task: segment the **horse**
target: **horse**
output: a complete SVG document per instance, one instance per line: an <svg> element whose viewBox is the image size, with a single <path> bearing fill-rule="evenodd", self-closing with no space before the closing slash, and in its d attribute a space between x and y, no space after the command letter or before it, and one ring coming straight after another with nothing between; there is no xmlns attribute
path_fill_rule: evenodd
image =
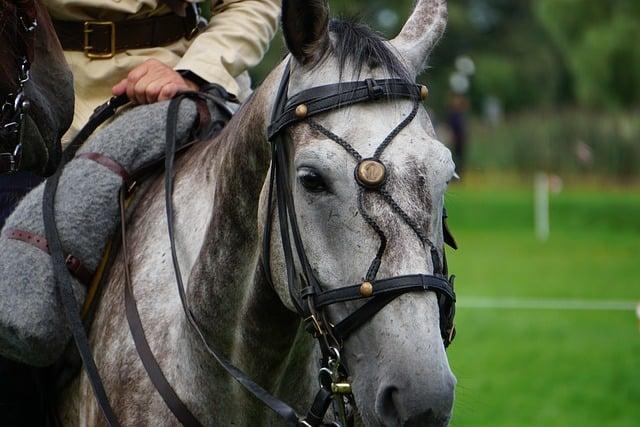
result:
<svg viewBox="0 0 640 427"><path fill-rule="evenodd" d="M290 53L269 75L215 139L196 144L176 160L173 193L175 242L188 304L206 340L257 383L301 412L310 406L318 383L318 361L322 352L297 315L287 276L287 257L280 233L264 231L277 230L282 217L267 214L273 207L270 192L274 161L268 141L268 128L285 74L289 71L288 94L348 79L395 77L414 81L446 27L446 0L419 0L398 36L388 42L362 24L330 20L327 1L284 0L282 18L283 33ZM386 250L378 263L380 277L436 272L443 257L443 207L445 190L455 170L450 152L437 138L426 110L418 101L382 98L375 102L354 104L291 125L283 134L290 152L287 185L297 210L297 225L312 271L324 289L336 289L346 284L361 283L380 244L381 232L386 238ZM165 212L163 179L154 177L127 221L128 259L119 252L110 271L89 333L90 343L110 402L123 425L174 425L178 424L149 379L129 331L123 301L126 267L130 268L134 296L149 345L169 383L190 411L205 425L282 425L284 421L251 396L212 358L188 324L175 283ZM397 425L441 426L448 424L452 414L456 380L449 365L441 333L438 295L434 292L408 292L394 299L345 340L340 357L349 370L355 424L368 426ZM87 376L82 373L61 394L57 411L64 425L103 425ZM383 158L387 173L385 187L395 203L393 209L380 194L363 190L354 178L354 151L366 159L401 121L405 127L391 133ZM328 323L335 324L363 304L360 300L330 306L327 310ZM418 228L434 247L428 251L414 228Z"/></svg>
<svg viewBox="0 0 640 427"><path fill-rule="evenodd" d="M59 160L61 150L60 139L69 126L73 118L73 79L46 8L39 0L0 0L1 5L0 18L0 98L3 102L2 115L2 126L7 125L9 113L15 113L15 108L27 107L22 123L18 123L22 128L22 155L16 163L20 170L29 170L40 176L52 174ZM13 152L17 142L4 133L0 145L0 151ZM21 105L10 106L22 92Z"/></svg>

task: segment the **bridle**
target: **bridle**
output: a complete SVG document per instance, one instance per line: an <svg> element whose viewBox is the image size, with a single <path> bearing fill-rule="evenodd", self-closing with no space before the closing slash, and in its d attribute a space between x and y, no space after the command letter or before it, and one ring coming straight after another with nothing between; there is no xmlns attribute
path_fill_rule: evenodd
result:
<svg viewBox="0 0 640 427"><path fill-rule="evenodd" d="M167 116L165 157L130 174L142 178L164 161L165 199L171 254L179 296L187 321L203 347L221 367L251 394L289 424L307 427L327 426L323 420L333 402L337 422L329 425L345 427L349 424L348 403L354 404L348 370L340 356L344 341L390 302L407 292L434 291L438 296L441 336L446 347L454 337L455 294L453 290L453 278L447 279L447 265L443 250L441 259L432 242L395 201L385 187L386 169L380 158L387 146L416 116L420 100L425 98L426 87L401 79L366 80L315 87L289 97L288 91L291 69L288 63L278 90L268 135L272 152L268 202L263 240L262 266L267 279L271 283L270 257L271 227L276 199L290 297L307 330L317 339L322 355L319 373L320 387L307 414L302 417L290 406L257 384L208 343L195 317L188 306L175 241L172 193L175 155L180 149L177 143L177 123L179 106L183 100L212 101L224 108L224 99L193 92L182 93L170 101ZM325 291L315 276L304 249L290 186L288 144L284 131L290 126L303 121L341 146L359 162L354 176L360 186L358 204L363 218L380 238L380 246L362 283ZM56 281L72 333L100 408L109 426L120 425L110 404L90 349L89 342L78 314L73 289L74 280L67 269L55 219L55 198L59 180L65 165L71 160L80 146L97 127L115 114L116 110L128 101L125 96L113 98L98 109L64 152L58 171L45 182L43 209L46 238L49 242ZM394 99L408 99L413 101L413 110L383 141L372 158L363 159L352 146L317 123L308 119L316 115L363 102L379 102ZM386 235L364 208L362 201L368 192L377 192L416 234L430 255L435 273L400 276L377 280L376 276L386 249ZM136 348L151 381L172 413L182 425L198 427L202 425L180 398L165 377L146 339L132 290L126 243L125 193L130 189L124 184L120 192L121 247L125 261L125 312ZM335 325L330 323L325 313L325 308L340 302L366 300L362 306ZM446 214L442 214L444 241L455 248L455 243L446 226ZM302 272L297 272L296 263L302 267Z"/></svg>
<svg viewBox="0 0 640 427"><path fill-rule="evenodd" d="M16 25L15 38L19 46L19 67L17 71L17 88L12 92L7 94L2 101L0 108L0 141L8 141L10 146L14 147L12 151L5 153L0 153L0 164L7 165L0 169L0 173L5 172L15 172L19 169L22 156L24 125L30 104L25 92L25 87L30 79L30 70L34 55L35 30L38 26L36 9L34 0L16 0L15 4L17 21ZM4 14L10 9L5 8ZM3 21L7 16L2 16Z"/></svg>
<svg viewBox="0 0 640 427"><path fill-rule="evenodd" d="M428 93L426 87L401 79L371 79L315 87L288 97L291 68L288 62L279 88L268 132L272 153L272 164L263 241L263 267L268 280L272 282L270 262L271 227L273 216L273 198L277 198L277 207L289 295L298 314L304 320L306 328L318 341L322 355L320 373L321 387L306 420L311 426L320 424L333 399L337 406L336 412L342 423L346 424L345 400L352 400L348 371L340 356L344 341L388 304L404 293L420 291L435 291L438 298L441 334L445 347L449 345L455 334L453 320L455 312L455 294L453 290L453 275L449 280L444 248L441 259L435 246L417 224L396 202L386 187L387 169L380 158L393 140L416 116L420 103ZM340 146L357 162L354 178L358 184L358 210L364 220L379 238L380 245L361 283L325 291L314 273L306 254L298 224L289 175L289 152L285 129L297 123L304 123ZM364 158L346 141L310 118L316 115L364 102L377 102L401 98L412 100L413 109L380 144L371 158ZM365 209L363 201L368 193L377 193L414 233L430 256L434 271L434 275L416 274L375 280L387 245L387 237L376 221ZM365 299L364 304L334 326L328 319L325 308L334 304ZM443 232L446 242L455 247L455 243L446 226L446 213L443 217Z"/></svg>

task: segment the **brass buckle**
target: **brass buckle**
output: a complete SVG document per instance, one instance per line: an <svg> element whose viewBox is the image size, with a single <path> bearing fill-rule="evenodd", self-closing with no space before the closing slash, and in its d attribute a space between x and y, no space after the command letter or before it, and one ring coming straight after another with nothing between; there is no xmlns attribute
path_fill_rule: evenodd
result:
<svg viewBox="0 0 640 427"><path fill-rule="evenodd" d="M307 324L311 324L316 332L317 336L322 336L326 335L326 332L318 320L315 315L312 314L312 315L305 319L304 320Z"/></svg>
<svg viewBox="0 0 640 427"><path fill-rule="evenodd" d="M115 23L111 21L84 21L83 38L83 49L85 56L91 59L109 59L116 55L116 30ZM93 46L89 45L90 34L94 31L92 26L106 26L110 27L110 52L106 53L92 53Z"/></svg>

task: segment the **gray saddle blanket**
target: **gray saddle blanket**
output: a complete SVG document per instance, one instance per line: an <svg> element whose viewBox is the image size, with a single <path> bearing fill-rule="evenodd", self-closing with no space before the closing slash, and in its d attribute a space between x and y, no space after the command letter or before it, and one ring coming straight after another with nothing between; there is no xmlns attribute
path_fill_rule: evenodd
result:
<svg viewBox="0 0 640 427"><path fill-rule="evenodd" d="M54 362L62 353L71 336L55 284L51 257L42 250L24 241L7 238L5 230L17 229L45 237L42 211L44 183L25 196L6 222L0 240L0 355L18 361L37 366L45 366ZM113 234L119 221L118 192L123 183L121 177L106 167L86 158L74 158L65 168L60 180L55 205L57 227L65 253L72 254L83 262L89 271L95 271L108 241ZM151 161L161 158L164 152L168 102L137 107L125 112L95 134L77 153L96 152L112 158L127 171L132 172ZM177 128L178 141L186 141L197 120L195 102L185 100L180 107ZM82 307L86 292L85 286L75 281L74 290L78 304Z"/></svg>

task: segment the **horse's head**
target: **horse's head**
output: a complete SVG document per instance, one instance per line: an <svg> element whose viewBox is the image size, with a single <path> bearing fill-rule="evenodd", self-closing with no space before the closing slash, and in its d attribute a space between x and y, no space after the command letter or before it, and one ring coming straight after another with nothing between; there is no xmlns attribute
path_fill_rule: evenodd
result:
<svg viewBox="0 0 640 427"><path fill-rule="evenodd" d="M429 116L420 103L418 89L416 97L388 98L341 107L309 118L287 127L283 134L288 146L287 175L301 239L313 274L323 291L371 281L375 290L376 280L414 274L445 274L442 224L444 192L455 171L450 152L437 139ZM358 409L366 425L438 425L447 423L451 414L456 380L450 369L442 340L438 296L435 292L410 292L402 294L380 309L343 341L342 358L350 376ZM369 79L398 78L413 81L422 68L430 51L445 29L446 5L444 0L421 0L399 35L393 41L386 41L361 25L329 21L326 1L283 1L283 30L291 55L288 97L311 88L335 83ZM276 213L272 222L270 267L274 285L282 300L291 308L306 303L299 289L293 289L294 298L290 297L285 258ZM324 322L337 324L364 304L362 299L326 306ZM267 80L263 89L272 105L283 73L283 65ZM379 159L357 178L359 160L373 158ZM303 275L304 263L291 242L298 276ZM376 181L379 173L384 173L384 183L367 190L364 180ZM295 241L293 226L289 237ZM304 279L300 287L310 286Z"/></svg>

